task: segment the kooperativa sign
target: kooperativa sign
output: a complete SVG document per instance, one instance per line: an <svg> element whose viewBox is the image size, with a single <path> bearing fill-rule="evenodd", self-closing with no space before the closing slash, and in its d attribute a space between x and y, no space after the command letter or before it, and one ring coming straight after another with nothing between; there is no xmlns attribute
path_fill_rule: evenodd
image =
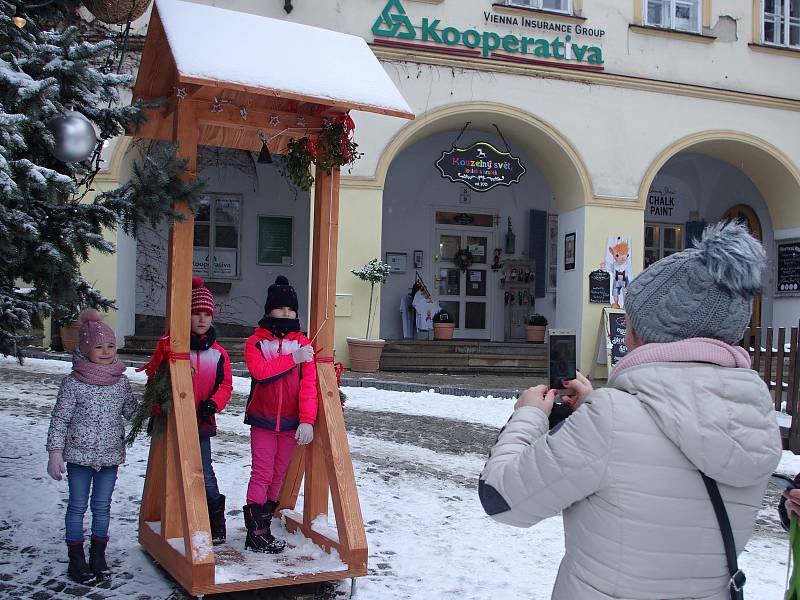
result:
<svg viewBox="0 0 800 600"><path fill-rule="evenodd" d="M513 156L507 152L503 152L486 142L477 142L466 148L453 147L448 151L444 151L435 164L443 177L453 182L465 185L478 192L485 192L499 185L508 186L514 183L518 183L521 177L526 171L519 158Z"/></svg>
<svg viewBox="0 0 800 600"><path fill-rule="evenodd" d="M579 32L570 26L570 33L542 36L535 36L536 31L531 31L531 35L522 35L515 33L502 34L494 31L480 31L476 29L462 29L442 23L442 19L423 17L419 23L412 22L400 0L389 0L373 24L372 31L376 43L414 49L431 50L489 59L497 59L574 68L603 69L603 54L600 46L580 42L574 36L586 36L601 37L605 31L582 27ZM501 18L489 13L486 23L513 24L517 17ZM534 29L544 28L532 22L527 27Z"/></svg>

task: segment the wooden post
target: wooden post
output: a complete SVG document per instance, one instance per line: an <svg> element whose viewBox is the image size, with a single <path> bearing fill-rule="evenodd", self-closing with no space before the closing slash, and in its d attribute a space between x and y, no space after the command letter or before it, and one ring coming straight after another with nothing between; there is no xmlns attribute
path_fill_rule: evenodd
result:
<svg viewBox="0 0 800 600"><path fill-rule="evenodd" d="M333 357L338 233L339 193L339 169L334 170L330 175L317 167L315 181L313 239L313 267L311 281L311 300L309 326L309 335L314 338L314 345L319 357ZM304 523L307 527L318 515L328 515L328 500L329 484L323 449L323 438L318 435L305 452Z"/></svg>

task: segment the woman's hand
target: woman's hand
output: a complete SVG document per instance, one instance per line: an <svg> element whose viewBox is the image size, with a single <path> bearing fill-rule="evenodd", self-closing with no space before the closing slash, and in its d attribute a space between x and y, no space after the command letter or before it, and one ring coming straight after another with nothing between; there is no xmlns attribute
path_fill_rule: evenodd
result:
<svg viewBox="0 0 800 600"><path fill-rule="evenodd" d="M314 435L313 426L307 423L301 423L298 427L295 437L298 445L306 445L310 443L313 439Z"/></svg>
<svg viewBox="0 0 800 600"><path fill-rule="evenodd" d="M573 394L562 396L563 402L569 406L572 410L577 410L583 403L585 399L593 390L591 382L580 372L576 370L576 379L565 381L564 386Z"/></svg>
<svg viewBox="0 0 800 600"><path fill-rule="evenodd" d="M530 406L538 408L544 412L546 416L550 416L557 393L557 391L552 389L548 390L547 386L543 385L533 387L529 388L520 394L514 408L516 410L524 406Z"/></svg>
<svg viewBox="0 0 800 600"><path fill-rule="evenodd" d="M792 489L784 492L783 495L786 499L785 507L790 517L794 514L800 517L800 489Z"/></svg>

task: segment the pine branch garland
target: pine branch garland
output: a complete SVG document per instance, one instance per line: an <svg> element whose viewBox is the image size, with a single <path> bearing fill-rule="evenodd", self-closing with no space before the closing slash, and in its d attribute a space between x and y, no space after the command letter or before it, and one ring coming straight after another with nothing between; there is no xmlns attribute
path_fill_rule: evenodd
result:
<svg viewBox="0 0 800 600"><path fill-rule="evenodd" d="M160 365L154 376L148 379L139 409L132 419L130 429L126 437L126 442L130 447L142 432L146 430L147 434L154 438L160 437L166 430L167 419L172 409L172 401L171 380L168 363L166 362Z"/></svg>

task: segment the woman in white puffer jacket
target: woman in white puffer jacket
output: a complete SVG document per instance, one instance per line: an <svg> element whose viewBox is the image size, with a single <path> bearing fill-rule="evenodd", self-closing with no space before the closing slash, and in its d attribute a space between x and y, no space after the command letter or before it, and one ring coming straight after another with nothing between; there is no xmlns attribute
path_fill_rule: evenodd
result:
<svg viewBox="0 0 800 600"><path fill-rule="evenodd" d="M541 386L524 391L491 452L479 482L481 501L487 513L499 522L526 528L563 511L566 550L551 598L559 600L625 599L630 600L730 600L729 577L722 536L700 471L718 483L740 554L751 534L768 480L781 455L781 443L769 393L742 348L735 346L749 322L752 298L758 292L765 259L763 248L738 223L708 227L696 247L656 262L632 281L626 298L628 355L613 369L606 388L594 391L583 376L569 384L577 393L574 414L548 432L548 419L556 393Z"/></svg>

